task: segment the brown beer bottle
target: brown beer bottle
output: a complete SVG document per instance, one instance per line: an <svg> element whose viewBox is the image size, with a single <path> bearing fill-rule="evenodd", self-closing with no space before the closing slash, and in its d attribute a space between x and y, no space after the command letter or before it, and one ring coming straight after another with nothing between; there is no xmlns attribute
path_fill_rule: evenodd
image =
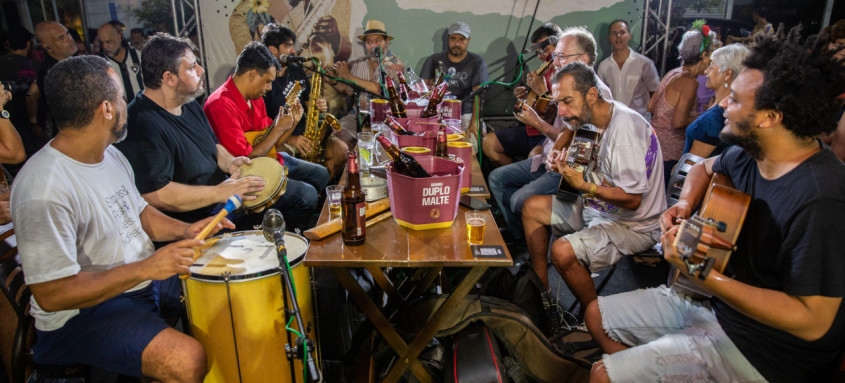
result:
<svg viewBox="0 0 845 383"><path fill-rule="evenodd" d="M399 173L414 178L422 178L431 177L431 175L418 163L414 157L402 152L383 135L379 135L375 137L391 158L393 161L393 168Z"/></svg>
<svg viewBox="0 0 845 383"><path fill-rule="evenodd" d="M384 122L392 131L398 135L415 135L414 133L407 130L402 127L393 117L388 115L385 118Z"/></svg>
<svg viewBox="0 0 845 383"><path fill-rule="evenodd" d="M407 102L409 99L408 90L407 92L408 86L408 85L405 77L403 73L402 71L398 72L399 88L399 95L402 101Z"/></svg>
<svg viewBox="0 0 845 383"><path fill-rule="evenodd" d="M356 151L348 151L347 158L347 180L341 196L341 209L342 239L345 245L359 245L365 242L366 221L366 205L365 196L361 187L360 183Z"/></svg>
<svg viewBox="0 0 845 383"><path fill-rule="evenodd" d="M385 81L388 93L388 99L391 111L394 117L401 118L407 118L405 107L403 102L398 95L392 79L391 77L387 76Z"/></svg>
<svg viewBox="0 0 845 383"><path fill-rule="evenodd" d="M423 112L421 118L428 118L437 115L437 106L442 100L445 95L446 87L446 83L444 82L439 86L433 89L430 96L428 104L426 108Z"/></svg>
<svg viewBox="0 0 845 383"><path fill-rule="evenodd" d="M447 151L447 138L446 127L444 124L440 124L439 129L437 133L437 140L435 150L435 154L434 152L435 157L439 157L449 159Z"/></svg>

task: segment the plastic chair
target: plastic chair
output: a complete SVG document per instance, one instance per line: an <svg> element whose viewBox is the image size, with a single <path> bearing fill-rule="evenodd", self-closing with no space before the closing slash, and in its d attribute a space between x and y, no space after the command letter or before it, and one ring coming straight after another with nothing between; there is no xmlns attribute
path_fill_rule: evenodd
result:
<svg viewBox="0 0 845 383"><path fill-rule="evenodd" d="M671 207L678 202L684 181L690 170L695 164L705 160L706 159L691 153L684 153L681 157L673 169L666 189L667 207Z"/></svg>

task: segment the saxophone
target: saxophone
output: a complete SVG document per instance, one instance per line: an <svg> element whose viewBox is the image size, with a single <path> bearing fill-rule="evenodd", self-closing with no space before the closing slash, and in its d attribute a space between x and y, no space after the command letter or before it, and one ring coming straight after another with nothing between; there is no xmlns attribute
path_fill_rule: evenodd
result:
<svg viewBox="0 0 845 383"><path fill-rule="evenodd" d="M305 129L303 135L313 143L310 152L299 152L299 158L313 163L322 164L325 162L324 155L330 134L330 129L335 130L340 130L341 128L337 118L331 114L325 112L322 124L319 124L320 113L316 106L316 100L321 97L321 76L317 73L313 73L311 79L311 89L309 97L311 104L307 112Z"/></svg>

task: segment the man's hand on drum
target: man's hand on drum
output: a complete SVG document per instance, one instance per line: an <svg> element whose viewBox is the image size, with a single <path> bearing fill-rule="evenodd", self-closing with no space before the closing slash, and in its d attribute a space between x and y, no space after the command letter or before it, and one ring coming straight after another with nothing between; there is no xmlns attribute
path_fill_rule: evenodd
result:
<svg viewBox="0 0 845 383"><path fill-rule="evenodd" d="M239 157L235 157L230 165L229 164L228 170L228 174L232 175L236 173L241 166L246 165L251 165L251 161L248 157L242 156Z"/></svg>
<svg viewBox="0 0 845 383"><path fill-rule="evenodd" d="M231 195L236 194L244 201L256 199L258 197L254 195L248 195L248 193L254 193L263 190L265 182L262 178L254 176L240 178L241 170L237 170L230 177L217 186L219 198L219 202L225 203Z"/></svg>
<svg viewBox="0 0 845 383"><path fill-rule="evenodd" d="M304 136L300 135L298 136L292 136L287 140L287 144L294 147L298 151L302 153L310 153L312 149L312 141Z"/></svg>
<svg viewBox="0 0 845 383"><path fill-rule="evenodd" d="M194 238L216 217L212 216L196 222L192 224L187 225L185 229L185 233L183 235L184 238ZM224 218L212 228L212 231L206 236L211 237L224 228L231 229L235 229L235 225L228 219Z"/></svg>
<svg viewBox="0 0 845 383"><path fill-rule="evenodd" d="M161 248L150 257L143 260L146 264L142 269L148 274L143 276L145 280L163 280L180 273L188 273L190 265L193 264L194 247L203 246L205 242L201 240L189 239L185 239L170 244Z"/></svg>

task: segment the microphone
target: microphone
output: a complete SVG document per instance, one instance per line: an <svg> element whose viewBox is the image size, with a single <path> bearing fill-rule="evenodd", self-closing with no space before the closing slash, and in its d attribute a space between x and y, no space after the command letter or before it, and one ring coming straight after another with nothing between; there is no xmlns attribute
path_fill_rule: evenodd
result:
<svg viewBox="0 0 845 383"><path fill-rule="evenodd" d="M274 242L276 247L279 252L279 257L287 257L284 239L284 233L286 225L283 215L276 209L268 209L265 213L262 222L263 236L269 241ZM280 258L280 263L282 263Z"/></svg>
<svg viewBox="0 0 845 383"><path fill-rule="evenodd" d="M376 46L372 48L371 53L372 55L377 57L380 56L381 52L381 48L380 46Z"/></svg>
<svg viewBox="0 0 845 383"><path fill-rule="evenodd" d="M280 55L278 59L281 65L288 65L297 63L301 63L309 60L309 57L298 56L288 55Z"/></svg>
<svg viewBox="0 0 845 383"><path fill-rule="evenodd" d="M527 52L525 53L545 48L546 46L551 45L557 44L558 40L558 36L552 35L547 37L547 39L543 41L533 45L524 51Z"/></svg>

